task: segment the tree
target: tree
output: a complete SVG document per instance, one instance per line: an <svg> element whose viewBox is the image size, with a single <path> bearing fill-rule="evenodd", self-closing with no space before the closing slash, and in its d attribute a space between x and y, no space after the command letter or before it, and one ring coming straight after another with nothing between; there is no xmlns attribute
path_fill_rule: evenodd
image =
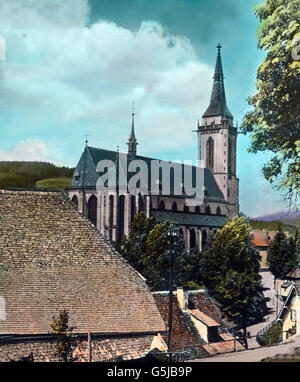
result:
<svg viewBox="0 0 300 382"><path fill-rule="evenodd" d="M259 274L259 264L260 256L257 250L251 246L250 237L251 228L246 218L243 216L236 217L228 221L223 228L216 233L210 247L205 251L201 253L200 262L200 270L204 284L208 290L209 294L213 297L219 305L224 315L230 320L234 321L238 328L243 328L245 337L247 326L262 319L267 312L266 300L263 295L264 288L261 283L261 277Z"/></svg>
<svg viewBox="0 0 300 382"><path fill-rule="evenodd" d="M300 49L300 30L299 26L300 14L299 0L266 0L263 4L257 5L255 11L260 23L258 34L258 47L266 51L266 56L262 65L258 68L257 77L257 93L247 101L252 108L244 117L242 125L243 130L251 133L251 145L249 151L254 153L267 150L275 154L263 168L264 177L271 183L275 182L276 186L284 192L290 203L294 200L296 201L300 191L300 95L300 65L299 54L295 55Z"/></svg>
<svg viewBox="0 0 300 382"><path fill-rule="evenodd" d="M174 273L174 283L191 288L198 288L201 284L201 280L199 270L199 253L193 251L186 253L184 247L185 247L183 238L181 237L174 242L168 234L173 224L169 221L165 221L161 223L157 222L154 217L147 218L144 213L137 213L134 218L130 228L129 234L121 240L119 247L120 254L138 271L146 278L147 283L151 290L161 290L169 288L170 256L170 250L173 249L176 254L173 265Z"/></svg>
<svg viewBox="0 0 300 382"><path fill-rule="evenodd" d="M269 268L271 272L274 276L276 278L284 279L286 276L293 268L296 264L297 257L296 256L296 244L294 238L290 235L288 239L282 230L280 225L279 229L271 243L267 255L267 260L269 264Z"/></svg>
<svg viewBox="0 0 300 382"><path fill-rule="evenodd" d="M64 362L68 362L73 360L72 354L75 343L72 333L75 327L69 327L69 316L68 311L64 310L60 311L58 317L53 316L53 320L51 324L51 327L56 337L56 350L57 354Z"/></svg>

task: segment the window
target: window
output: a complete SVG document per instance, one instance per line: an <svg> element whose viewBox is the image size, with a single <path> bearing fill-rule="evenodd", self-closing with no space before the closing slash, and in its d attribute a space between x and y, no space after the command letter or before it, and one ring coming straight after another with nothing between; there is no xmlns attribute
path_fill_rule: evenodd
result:
<svg viewBox="0 0 300 382"><path fill-rule="evenodd" d="M206 246L207 242L207 234L206 230L203 230L202 233L202 248L203 250Z"/></svg>
<svg viewBox="0 0 300 382"><path fill-rule="evenodd" d="M214 165L214 142L211 136L207 141L206 146L206 167L212 169Z"/></svg>
<svg viewBox="0 0 300 382"><path fill-rule="evenodd" d="M135 195L131 195L130 201L131 205L131 223L133 220L134 216L136 212L136 200Z"/></svg>
<svg viewBox="0 0 300 382"><path fill-rule="evenodd" d="M172 205L172 211L176 212L177 210L177 205L175 201Z"/></svg>
<svg viewBox="0 0 300 382"><path fill-rule="evenodd" d="M220 217L221 213L221 209L218 205L216 212L216 215L219 215Z"/></svg>
<svg viewBox="0 0 300 382"><path fill-rule="evenodd" d="M209 215L211 214L211 210L209 204L206 208L206 214Z"/></svg>
<svg viewBox="0 0 300 382"><path fill-rule="evenodd" d="M295 311L294 309L290 311L290 317L292 322L296 322L297 318L297 314L296 309Z"/></svg>
<svg viewBox="0 0 300 382"><path fill-rule="evenodd" d="M200 206L196 206L195 208L195 212L196 214L200 214Z"/></svg>
<svg viewBox="0 0 300 382"><path fill-rule="evenodd" d="M78 207L78 198L75 194L72 198L72 202Z"/></svg>
<svg viewBox="0 0 300 382"><path fill-rule="evenodd" d="M190 231L190 249L192 249L196 247L196 236L195 231L196 230L192 229Z"/></svg>
<svg viewBox="0 0 300 382"><path fill-rule="evenodd" d="M189 207L188 206L184 206L184 212L188 213L189 211Z"/></svg>
<svg viewBox="0 0 300 382"><path fill-rule="evenodd" d="M124 233L124 217L125 197L126 196L122 195L119 198L119 239L121 239L123 237Z"/></svg>
<svg viewBox="0 0 300 382"><path fill-rule="evenodd" d="M97 199L95 195L93 195L89 198L88 203L88 217L91 222L96 226L97 226Z"/></svg>
<svg viewBox="0 0 300 382"><path fill-rule="evenodd" d="M161 200L159 206L159 210L163 211L164 209L165 211L165 204L163 200Z"/></svg>

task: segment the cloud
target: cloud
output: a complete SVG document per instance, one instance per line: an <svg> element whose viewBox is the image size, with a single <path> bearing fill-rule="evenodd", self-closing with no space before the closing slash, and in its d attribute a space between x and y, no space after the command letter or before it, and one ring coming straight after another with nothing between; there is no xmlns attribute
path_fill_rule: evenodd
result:
<svg viewBox="0 0 300 382"><path fill-rule="evenodd" d="M62 2L58 0L5 0L1 2L0 15L2 31L7 43L7 61L1 65L2 90L0 94L0 109L11 110L15 114L14 123L20 125L15 129L28 137L35 131L42 140L51 129L56 138L70 134L78 141L82 141L83 129L93 131L93 137L114 147L121 142L116 142L116 137L127 138L130 127L130 106L134 99L137 106L137 128L140 147L150 151L157 150L157 136L163 141L167 140L166 148L182 148L189 145L194 138L191 132L197 120L207 105L211 85L213 69L199 59L193 46L186 37L168 34L160 24L154 21L143 21L138 29L133 31L104 20L100 20L87 27L87 21L90 9L87 0L66 0ZM174 139L169 139L170 133Z"/></svg>
<svg viewBox="0 0 300 382"><path fill-rule="evenodd" d="M37 161L52 162L52 157L47 143L39 140L29 140L19 142L14 146L6 150L0 150L0 161Z"/></svg>

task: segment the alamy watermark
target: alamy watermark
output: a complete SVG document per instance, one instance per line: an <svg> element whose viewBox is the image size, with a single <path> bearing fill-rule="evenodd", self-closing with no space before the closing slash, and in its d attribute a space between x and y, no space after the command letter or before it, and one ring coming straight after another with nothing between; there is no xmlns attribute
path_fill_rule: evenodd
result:
<svg viewBox="0 0 300 382"><path fill-rule="evenodd" d="M6 41L4 37L0 35L0 61L6 61Z"/></svg>
<svg viewBox="0 0 300 382"><path fill-rule="evenodd" d="M102 160L97 163L97 171L100 175L97 181L97 191L102 194L118 190L128 192L131 194L151 195L186 196L186 204L190 206L196 206L203 202L205 192L204 181L204 167L202 161L196 161L196 166L193 166L193 162L189 160L184 161L184 163L172 162L157 160L128 159L128 155L120 152L117 163L111 160Z"/></svg>

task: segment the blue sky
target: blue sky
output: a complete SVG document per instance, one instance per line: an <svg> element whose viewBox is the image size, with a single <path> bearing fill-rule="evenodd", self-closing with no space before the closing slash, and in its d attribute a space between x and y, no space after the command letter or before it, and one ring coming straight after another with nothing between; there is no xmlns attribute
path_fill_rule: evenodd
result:
<svg viewBox="0 0 300 382"><path fill-rule="evenodd" d="M196 160L197 145L194 130L209 102L216 55L216 45L220 42L223 46L222 52L227 102L236 122L240 123L248 108L246 98L255 92L256 70L265 54L257 49L256 35L257 23L254 13L254 5L258 0L63 0L0 0L0 34L6 39L6 60L0 62L0 123L1 129L0 160L45 160L61 165L75 166L83 149L85 132L89 133L89 145L115 150L118 144L122 151L126 151L131 121L131 104L134 99L136 107L136 133L139 144L138 148L139 154L171 160ZM238 135L238 175L240 179L240 210L252 217L284 209L279 196L263 178L260 168L268 158L267 152L256 155L248 153L249 137Z"/></svg>

